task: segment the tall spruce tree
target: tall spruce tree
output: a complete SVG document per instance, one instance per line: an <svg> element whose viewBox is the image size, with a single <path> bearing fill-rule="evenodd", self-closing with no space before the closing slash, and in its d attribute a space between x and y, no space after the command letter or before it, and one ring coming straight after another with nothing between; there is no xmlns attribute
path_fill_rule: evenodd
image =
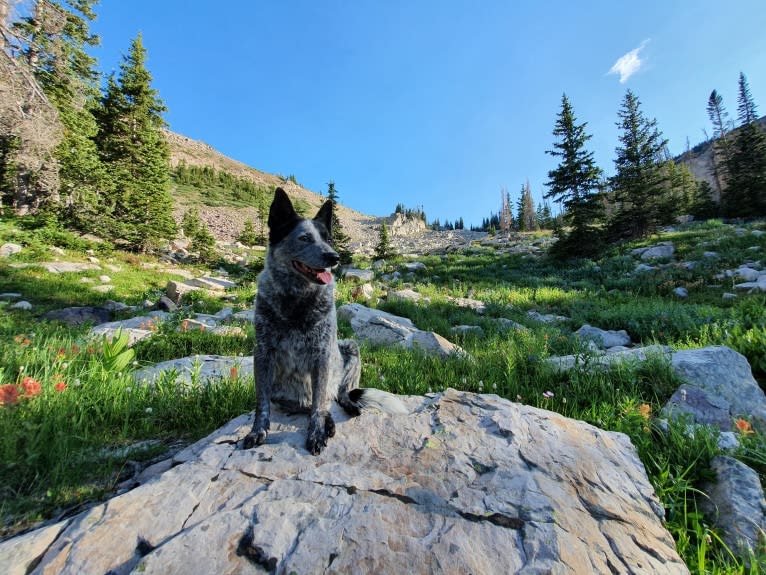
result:
<svg viewBox="0 0 766 575"><path fill-rule="evenodd" d="M172 215L172 200L169 190L169 149L162 131L165 123L161 115L166 109L156 90L151 87L151 76L146 67L146 52L140 35L132 42L128 55L123 57L118 78L110 75L97 117L99 126L97 141L102 158L116 186L109 201L114 219L113 237L124 242L129 249L144 251L152 246L161 238L171 238L177 230Z"/></svg>
<svg viewBox="0 0 766 575"><path fill-rule="evenodd" d="M667 142L658 129L656 120L646 118L640 108L640 100L628 89L618 114L620 120L616 125L622 130L619 138L621 145L616 148L617 156L615 160L616 174L609 180L614 193L616 211L610 223L610 236L614 239L644 237L656 231L660 225L673 215L673 211L666 200L666 187L667 173L663 166Z"/></svg>
<svg viewBox="0 0 766 575"><path fill-rule="evenodd" d="M546 186L550 189L543 197L563 204L566 223L570 228L568 233L561 228L557 229L558 242L556 251L563 255L591 255L597 253L601 246L599 226L603 217L603 205L600 193L602 171L595 163L593 152L587 150L585 145L592 136L585 131L587 123L578 124L569 99L563 93L561 110L557 116L553 134L556 138L553 149L545 152L560 159L560 164L553 170L549 171Z"/></svg>
<svg viewBox="0 0 766 575"><path fill-rule="evenodd" d="M345 234L337 214L338 208L338 203L337 201L338 195L333 181L328 183L328 189L327 196L328 200L332 201L333 208L332 213L332 231L333 247L339 255L341 265L347 265L352 263L352 254L349 249L350 237Z"/></svg>
<svg viewBox="0 0 766 575"><path fill-rule="evenodd" d="M730 139L729 135L730 127L730 121L726 110L723 103L723 97L714 89L709 96L707 107L707 113L713 127L713 169L716 185L720 194L725 187L727 176L727 167L730 160Z"/></svg>
<svg viewBox="0 0 766 575"><path fill-rule="evenodd" d="M538 225L533 198L529 181L527 180L523 188L520 200L519 223L520 229L524 231L535 231L538 229Z"/></svg>
<svg viewBox="0 0 766 575"><path fill-rule="evenodd" d="M732 217L766 216L766 133L757 120L757 111L745 75L740 72L739 83L738 110L739 126L734 136L728 163L729 180L722 202L725 215Z"/></svg>

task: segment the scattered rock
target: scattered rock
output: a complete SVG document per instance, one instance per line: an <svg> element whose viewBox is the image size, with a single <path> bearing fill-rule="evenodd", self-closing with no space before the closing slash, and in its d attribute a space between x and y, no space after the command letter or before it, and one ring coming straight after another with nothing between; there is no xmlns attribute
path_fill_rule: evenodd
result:
<svg viewBox="0 0 766 575"><path fill-rule="evenodd" d="M649 265L642 263L637 265L634 271L637 273L644 273L656 270L657 268L654 266Z"/></svg>
<svg viewBox="0 0 766 575"><path fill-rule="evenodd" d="M623 362L644 362L650 357L660 356L669 359L671 355L669 346L654 345L651 345L639 348L632 348L602 355L582 355L584 354L550 357L544 361L558 371L566 371L580 367L583 369L590 368L607 368L613 365Z"/></svg>
<svg viewBox="0 0 766 575"><path fill-rule="evenodd" d="M346 280L350 280L362 283L372 281L374 278L374 270L365 270L353 268L345 268L343 271L343 278Z"/></svg>
<svg viewBox="0 0 766 575"><path fill-rule="evenodd" d="M427 269L424 263L417 261L412 262L407 262L402 265L404 269L410 272L426 271Z"/></svg>
<svg viewBox="0 0 766 575"><path fill-rule="evenodd" d="M448 302L459 307L466 308L470 309L480 315L483 315L486 311L486 304L483 302L474 299L468 298L446 297Z"/></svg>
<svg viewBox="0 0 766 575"><path fill-rule="evenodd" d="M366 307L357 303L342 305L338 310L338 317L349 321L356 337L376 345L398 345L407 348L417 347L429 354L435 354L443 357L455 354L463 354L464 350L435 333L422 331L416 328L411 320L382 311Z"/></svg>
<svg viewBox="0 0 766 575"><path fill-rule="evenodd" d="M674 295L678 297L683 299L688 297L689 294L687 289L683 287L676 287L673 291Z"/></svg>
<svg viewBox="0 0 766 575"><path fill-rule="evenodd" d="M750 366L746 358L737 352L725 346L712 346L704 348L677 351L673 355L671 364L674 372L690 385L703 390L706 394L709 402L721 405L716 398L722 399L729 404L729 413L732 418L743 416L751 417L754 425L760 432L766 432L766 397L752 374Z"/></svg>
<svg viewBox="0 0 766 575"><path fill-rule="evenodd" d="M567 321L571 318L554 314L541 314L535 310L531 310L527 312L528 317L536 321L547 324L551 323Z"/></svg>
<svg viewBox="0 0 766 575"><path fill-rule="evenodd" d="M605 330L585 324L574 333L579 337L584 340L594 341L602 349L611 348L617 346L627 346L631 344L631 339L625 330Z"/></svg>
<svg viewBox="0 0 766 575"><path fill-rule="evenodd" d="M47 262L38 264L36 264L43 268L50 273L77 273L86 271L99 270L101 269L99 265L90 263L74 262Z"/></svg>
<svg viewBox="0 0 766 575"><path fill-rule="evenodd" d="M61 322L71 326L77 326L89 323L96 325L111 321L112 317L112 312L104 307L84 306L79 306L75 307L70 307L51 311L45 314L43 318L48 320Z"/></svg>
<svg viewBox="0 0 766 575"><path fill-rule="evenodd" d="M668 419L680 416L687 416L693 423L711 426L724 431L732 430L732 421L729 402L717 395L708 394L704 389L686 384L682 384L674 393L662 409L662 415Z"/></svg>
<svg viewBox="0 0 766 575"><path fill-rule="evenodd" d="M202 277L189 279L185 283L188 285L214 291L222 291L228 289L233 289L237 287L236 283L223 278L206 276Z"/></svg>
<svg viewBox="0 0 766 575"><path fill-rule="evenodd" d="M175 372L175 382L189 385L195 380L202 385L207 385L221 379L227 379L231 377L253 377L253 356L193 355L188 357L166 361L134 372L135 381L142 384L152 385L167 373Z"/></svg>
<svg viewBox="0 0 766 575"><path fill-rule="evenodd" d="M737 297L736 294L728 292L724 292L722 296L722 299L725 300L732 300L736 298Z"/></svg>
<svg viewBox="0 0 766 575"><path fill-rule="evenodd" d="M18 299L22 297L22 293L12 292L7 292L3 293L0 293L0 300L5 300Z"/></svg>
<svg viewBox="0 0 766 575"><path fill-rule="evenodd" d="M4 243L0 248L0 258L6 258L21 252L23 248L21 245L13 243Z"/></svg>
<svg viewBox="0 0 766 575"><path fill-rule="evenodd" d="M374 296L374 289L371 283L365 283L364 284L358 285L353 288L351 292L351 296L354 301L362 300L367 301L371 300Z"/></svg>
<svg viewBox="0 0 766 575"><path fill-rule="evenodd" d="M190 285L184 282L168 281L166 288L166 295L175 305L180 305L184 295L193 291L203 289L199 287Z"/></svg>
<svg viewBox="0 0 766 575"><path fill-rule="evenodd" d="M495 320L502 329L510 330L509 329L523 330L527 330L528 328L522 324L509 319L501 317L502 318L496 318Z"/></svg>
<svg viewBox="0 0 766 575"><path fill-rule="evenodd" d="M717 482L703 485L702 490L709 498L701 498L701 507L706 516L721 530L724 543L736 554L753 553L762 542L762 536L766 527L766 499L757 473L735 458L723 454L713 458L711 465L717 477Z"/></svg>
<svg viewBox="0 0 766 575"><path fill-rule="evenodd" d="M657 244L659 245L646 248L637 248L631 252L635 255L640 255L641 260L660 259L667 259L672 257L675 251L673 244L669 242Z"/></svg>
<svg viewBox="0 0 766 575"><path fill-rule="evenodd" d="M18 310L27 311L31 310L33 306L29 301L21 300L9 306L9 309L13 309Z"/></svg>
<svg viewBox="0 0 766 575"><path fill-rule="evenodd" d="M464 335L469 334L479 336L483 336L484 331L482 327L477 325L456 325L451 328L451 332L455 334L459 334Z"/></svg>
<svg viewBox="0 0 766 575"><path fill-rule="evenodd" d="M408 301L417 302L424 298L420 293L416 292L411 289L404 289L402 290L389 291L386 297L387 301ZM424 301L430 301L427 297Z"/></svg>

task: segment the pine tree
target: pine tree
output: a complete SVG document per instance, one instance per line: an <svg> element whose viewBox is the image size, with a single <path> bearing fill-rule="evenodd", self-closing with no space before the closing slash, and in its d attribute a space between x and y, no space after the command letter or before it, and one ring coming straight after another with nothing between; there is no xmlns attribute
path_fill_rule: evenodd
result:
<svg viewBox="0 0 766 575"><path fill-rule="evenodd" d="M161 239L175 235L175 225L172 215L172 200L169 190L169 149L162 131L165 123L161 115L166 109L156 90L151 87L151 76L146 67L146 52L140 35L132 42L128 55L123 57L118 78L110 75L97 117L99 126L97 141L102 158L116 186L110 200L114 221L113 236L131 249L144 251Z"/></svg>
<svg viewBox="0 0 766 575"><path fill-rule="evenodd" d="M254 222L250 219L244 221L243 229L237 237L237 241L249 246L259 245L261 239L259 235L255 230Z"/></svg>
<svg viewBox="0 0 766 575"><path fill-rule="evenodd" d="M719 194L721 193L725 186L727 174L727 166L730 159L730 140L729 136L730 126L730 122L727 111L724 108L722 96L715 90L713 90L708 100L707 110L708 116L713 126L713 170L715 179Z"/></svg>
<svg viewBox="0 0 766 575"><path fill-rule="evenodd" d="M563 255L587 255L595 253L600 249L600 224L603 217L603 210L600 192L602 172L595 162L593 153L584 147L591 137L585 130L587 123L578 124L570 102L565 93L562 97L562 106L556 121L553 134L557 139L553 145L555 149L546 151L549 155L560 158L560 164L553 170L549 171L546 186L550 189L543 198L552 199L564 206L566 222L570 229L567 235L562 228L557 228L557 251Z"/></svg>
<svg viewBox="0 0 766 575"><path fill-rule="evenodd" d="M379 229L378 242L374 249L374 256L375 260L388 259L395 255L391 245L385 220L384 219Z"/></svg>
<svg viewBox="0 0 766 575"><path fill-rule="evenodd" d="M663 163L667 142L658 130L656 120L648 120L640 109L640 100L628 89L618 115L620 120L616 125L622 130L619 138L621 145L616 148L617 156L615 160L616 173L610 180L616 204L616 212L610 224L611 238L637 238L644 237L656 231L660 224L673 214L674 210L667 212L669 205L666 201L666 173L663 169Z"/></svg>
<svg viewBox="0 0 766 575"><path fill-rule="evenodd" d="M332 235L333 247L340 257L340 265L347 265L352 263L352 254L348 246L351 240L349 236L345 234L337 214L338 210L338 204L337 200L338 196L334 181L328 182L328 189L327 196L328 200L332 201Z"/></svg>
<svg viewBox="0 0 766 575"><path fill-rule="evenodd" d="M757 112L755 104L750 93L746 77L741 72L739 82L738 111L739 128L734 134L728 165L729 181L722 199L724 213L731 217L766 216L766 133L757 120Z"/></svg>

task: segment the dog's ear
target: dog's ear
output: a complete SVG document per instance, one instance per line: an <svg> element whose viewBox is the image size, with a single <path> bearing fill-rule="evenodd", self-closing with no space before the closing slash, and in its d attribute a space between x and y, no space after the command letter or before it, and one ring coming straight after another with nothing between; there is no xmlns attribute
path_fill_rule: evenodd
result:
<svg viewBox="0 0 766 575"><path fill-rule="evenodd" d="M329 237L332 238L332 223L333 203L331 200L327 200L322 206L314 218L314 221L322 224L327 230Z"/></svg>
<svg viewBox="0 0 766 575"><path fill-rule="evenodd" d="M302 220L295 210L286 192L279 186L275 191L274 199L271 205L268 220L270 244L276 244L289 234L292 229Z"/></svg>

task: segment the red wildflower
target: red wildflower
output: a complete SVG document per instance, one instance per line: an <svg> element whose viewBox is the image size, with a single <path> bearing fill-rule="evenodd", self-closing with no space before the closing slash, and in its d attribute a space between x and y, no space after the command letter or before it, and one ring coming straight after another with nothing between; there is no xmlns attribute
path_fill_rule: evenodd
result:
<svg viewBox="0 0 766 575"><path fill-rule="evenodd" d="M230 370L230 379L237 379L238 375L238 368L235 366L233 366Z"/></svg>
<svg viewBox="0 0 766 575"><path fill-rule="evenodd" d="M746 420L740 418L735 421L735 426L737 430L743 434L753 434L754 432L750 423Z"/></svg>
<svg viewBox="0 0 766 575"><path fill-rule="evenodd" d="M55 391L59 392L63 392L68 387L66 383L62 381L58 381L54 386Z"/></svg>
<svg viewBox="0 0 766 575"><path fill-rule="evenodd" d="M71 355L75 355L79 353L79 348L77 345L73 344L71 347L70 351Z"/></svg>
<svg viewBox="0 0 766 575"><path fill-rule="evenodd" d="M17 386L12 384L5 384L0 386L0 405L14 405L18 403L19 397L19 391Z"/></svg>
<svg viewBox="0 0 766 575"><path fill-rule="evenodd" d="M27 376L22 379L21 384L24 390L24 397L30 398L39 395L42 391L42 386L40 382L31 377Z"/></svg>

